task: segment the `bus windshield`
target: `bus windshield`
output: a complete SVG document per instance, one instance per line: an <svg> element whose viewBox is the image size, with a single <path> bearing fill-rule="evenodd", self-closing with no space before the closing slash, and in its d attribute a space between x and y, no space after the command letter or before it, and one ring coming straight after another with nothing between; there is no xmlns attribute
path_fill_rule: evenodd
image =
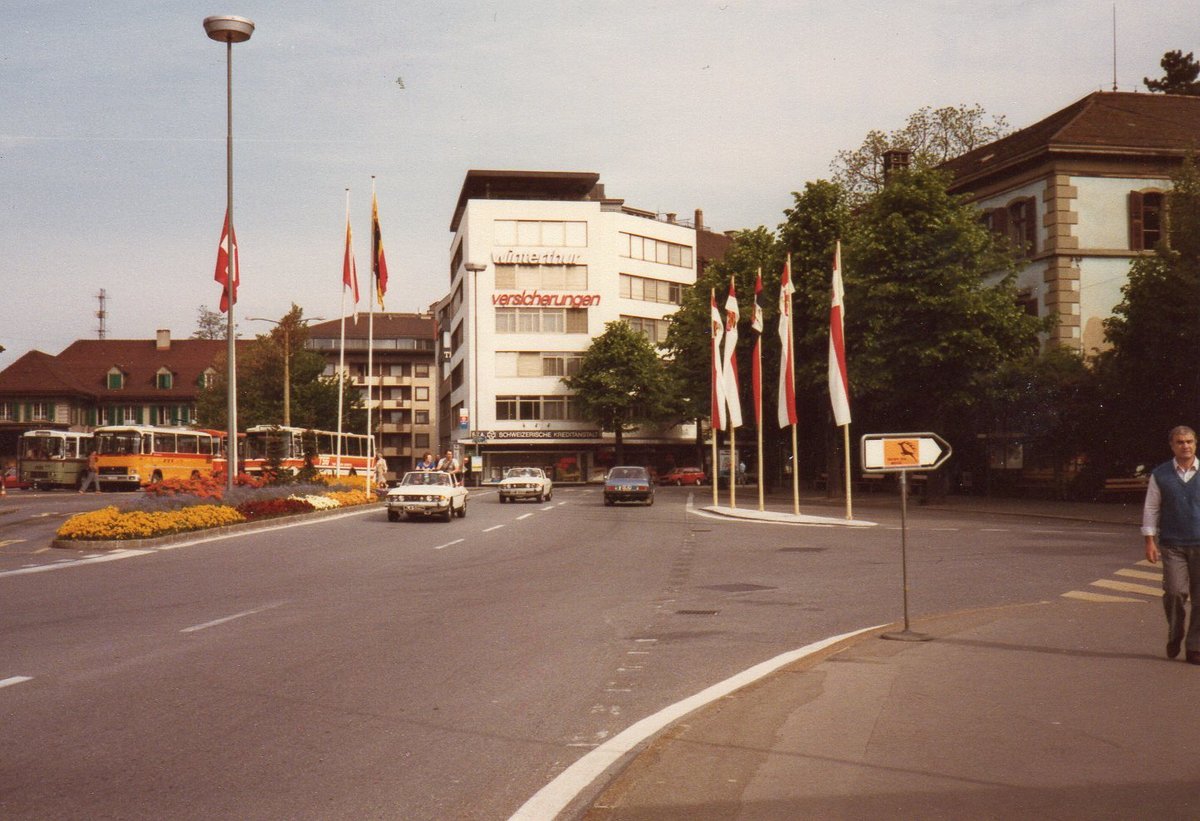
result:
<svg viewBox="0 0 1200 821"><path fill-rule="evenodd" d="M23 436L21 442L21 458L29 460L63 458L63 452L64 438L51 436Z"/></svg>
<svg viewBox="0 0 1200 821"><path fill-rule="evenodd" d="M137 454L141 453L141 446L142 438L140 433L133 431L123 432L99 432L96 437L96 449L99 454L108 455L118 455Z"/></svg>
<svg viewBox="0 0 1200 821"><path fill-rule="evenodd" d="M277 458L284 459L301 456L299 452L294 449L294 434L290 431L260 431L249 431L244 444L245 452L245 458L254 459L264 459Z"/></svg>

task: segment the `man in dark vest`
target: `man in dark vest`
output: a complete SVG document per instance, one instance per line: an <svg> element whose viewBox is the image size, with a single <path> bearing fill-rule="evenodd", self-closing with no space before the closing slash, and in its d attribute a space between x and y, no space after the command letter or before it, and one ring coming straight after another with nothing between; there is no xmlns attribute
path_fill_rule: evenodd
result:
<svg viewBox="0 0 1200 821"><path fill-rule="evenodd" d="M1145 541L1145 556L1152 563L1163 562L1163 602L1168 624L1167 658L1175 658L1184 644L1188 663L1200 665L1200 618L1197 614L1196 603L1200 598L1200 482L1197 478L1196 434L1190 427L1178 426L1170 431L1169 442L1174 458L1156 467L1150 475L1144 508L1142 531ZM1191 617L1188 623L1186 606L1191 597Z"/></svg>

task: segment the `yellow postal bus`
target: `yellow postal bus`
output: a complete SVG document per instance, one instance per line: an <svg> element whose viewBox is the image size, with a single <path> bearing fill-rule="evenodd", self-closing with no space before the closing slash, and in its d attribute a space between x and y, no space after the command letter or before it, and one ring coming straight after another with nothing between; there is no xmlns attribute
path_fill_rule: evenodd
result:
<svg viewBox="0 0 1200 821"><path fill-rule="evenodd" d="M219 456L219 443L210 432L181 428L123 425L96 428L95 445L98 455L98 479L102 490L118 489L131 490L168 479L186 479L212 475L214 456Z"/></svg>

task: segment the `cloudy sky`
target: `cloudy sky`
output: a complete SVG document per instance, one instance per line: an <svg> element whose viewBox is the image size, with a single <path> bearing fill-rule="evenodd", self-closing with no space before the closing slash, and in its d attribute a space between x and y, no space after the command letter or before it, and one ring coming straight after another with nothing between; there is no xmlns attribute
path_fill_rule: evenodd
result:
<svg viewBox="0 0 1200 821"><path fill-rule="evenodd" d="M238 315L279 317L297 302L309 316L338 317L347 187L360 269L368 268L371 176L375 177L391 280L388 310L423 311L448 289L449 219L467 169L597 171L608 192L635 207L690 216L699 207L715 230L778 225L795 189L825 176L838 149L858 147L869 128L893 130L919 107L978 103L1020 128L1113 83L1113 0L1046 0L985 3L950 0L636 0L443 0L424 4L402 0L235 0L210 6L182 0L7 0L0 36L0 205L0 368L32 347L55 354L75 339L97 336L98 292L106 291L108 338L150 338L159 327L180 338L193 334L200 305L216 308L220 292L212 278L225 200L225 47L206 38L201 20L209 14L237 14L257 23L252 40L234 47L234 197L243 279ZM1117 1L1117 75L1120 91L1142 90L1142 77L1160 77L1159 60L1167 49L1200 50L1200 20L1193 0ZM266 324L241 322L243 332L265 332Z"/></svg>

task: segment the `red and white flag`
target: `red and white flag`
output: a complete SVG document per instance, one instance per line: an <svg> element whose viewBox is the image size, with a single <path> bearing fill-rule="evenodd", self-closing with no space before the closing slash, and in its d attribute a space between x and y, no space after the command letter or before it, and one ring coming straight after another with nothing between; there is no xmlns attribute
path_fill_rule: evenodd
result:
<svg viewBox="0 0 1200 821"><path fill-rule="evenodd" d="M844 335L844 309L843 305L844 293L841 269L840 241L836 243L832 280L832 297L831 302L828 365L828 378L831 403L836 427L851 424L850 400L849 396Z"/></svg>
<svg viewBox="0 0 1200 821"><path fill-rule="evenodd" d="M762 279L760 267L756 277L751 327L755 332L755 339L752 364L752 388L756 427L761 429L762 419L762 384L761 363L762 335L764 328L762 306L761 308Z"/></svg>
<svg viewBox="0 0 1200 821"><path fill-rule="evenodd" d="M358 312L359 292L355 260L353 255L352 234L349 219L347 219L346 230L346 239L343 266L343 287L350 289L354 307L354 317L357 322Z"/></svg>
<svg viewBox="0 0 1200 821"><path fill-rule="evenodd" d="M726 416L721 359L721 343L724 332L724 325L715 298L715 289L711 289L710 294L711 328L711 424L714 431L726 429Z"/></svg>
<svg viewBox="0 0 1200 821"><path fill-rule="evenodd" d="M781 345L780 370L778 389L778 421L781 428L796 424L798 420L796 405L793 346L791 329L792 321L792 295L795 290L791 280L790 261L790 252L786 255L781 280L779 303L779 320L778 333Z"/></svg>
<svg viewBox="0 0 1200 821"><path fill-rule="evenodd" d="M738 338L738 323L740 316L733 280L731 276L729 295L725 304L726 314L723 365L722 371L724 394L728 411L728 424L730 429L740 427L743 423L740 404L740 396L736 356L736 349Z"/></svg>
<svg viewBox="0 0 1200 821"><path fill-rule="evenodd" d="M220 302L220 313L228 312L230 305L230 295L232 291L232 301L235 305L237 298L237 290L240 279L240 270L236 235L230 223L229 214L227 210L219 244L214 278L222 287Z"/></svg>

